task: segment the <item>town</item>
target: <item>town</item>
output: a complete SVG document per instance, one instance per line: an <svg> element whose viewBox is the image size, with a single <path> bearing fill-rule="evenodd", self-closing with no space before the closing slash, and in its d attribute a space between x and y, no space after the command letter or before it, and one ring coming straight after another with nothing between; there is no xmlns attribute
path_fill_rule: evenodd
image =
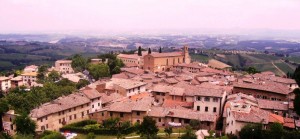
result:
<svg viewBox="0 0 300 139"><path fill-rule="evenodd" d="M191 60L188 46L184 46L176 52L163 52L161 48L157 51L139 48L132 54L121 53L113 54L104 54L99 57L87 60L77 54L71 59L57 60L52 67L29 65L25 67L21 73L0 77L1 94L0 111L2 122L3 133L12 136L19 134L30 134L34 136L43 135L47 131L64 133L69 135L73 133L85 135L115 135L115 138L125 137L133 133L153 139L161 129L173 136L192 138L217 138L221 137L234 138L300 138L299 130L300 126L298 107L293 104L299 104L299 92L297 78L300 74L295 71L294 75L295 79L277 76L271 71L260 72L256 71L250 72L243 71L239 72L233 71L231 66L212 58L206 64ZM143 131L151 128L152 121L155 131ZM28 122L27 126L17 122ZM144 124L150 127L144 129Z"/></svg>

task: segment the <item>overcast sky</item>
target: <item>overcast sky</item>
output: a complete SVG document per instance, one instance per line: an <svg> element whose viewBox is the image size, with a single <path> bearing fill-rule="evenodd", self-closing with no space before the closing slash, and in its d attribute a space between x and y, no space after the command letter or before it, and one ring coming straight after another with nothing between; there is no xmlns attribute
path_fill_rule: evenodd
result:
<svg viewBox="0 0 300 139"><path fill-rule="evenodd" d="M83 31L124 32L147 31L153 30L158 31L172 30L176 31L189 30L204 30L208 29L221 30L240 30L261 29L284 30L300 30L300 0L0 0L0 33L37 32L48 32Z"/></svg>

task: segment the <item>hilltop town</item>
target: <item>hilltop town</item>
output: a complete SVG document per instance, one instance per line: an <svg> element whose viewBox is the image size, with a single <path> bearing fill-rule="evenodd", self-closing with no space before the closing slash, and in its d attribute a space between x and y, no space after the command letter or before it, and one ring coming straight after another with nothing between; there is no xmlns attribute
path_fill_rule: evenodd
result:
<svg viewBox="0 0 300 139"><path fill-rule="evenodd" d="M156 126L160 128L171 127L182 128L198 120L199 124L194 132L199 138L213 136L207 133L214 132L214 136L222 136L226 135L241 136L241 130L251 124L261 124L263 130L270 130L273 123L278 123L287 131L293 131L300 128L300 120L294 109L295 94L293 92L298 86L297 82L293 79L277 76L271 71L253 73L239 72L233 72L231 66L215 59L210 59L207 64L192 61L187 45L175 52L152 51L150 49L143 51L141 49L132 54L117 54L114 62L108 57L90 59L87 70L79 63L75 68L74 59L68 60L57 60L53 66L46 69L33 65L26 66L20 75L0 76L0 85L4 100L12 94L23 95L19 93L33 92L39 89L52 93L48 81L62 88L66 88L72 86L69 84L76 84L77 89L62 90L60 94L52 97L35 106L29 107L27 116L36 123L35 132L39 134L45 131L78 132L80 130L72 130L69 125L88 120L96 121L97 124L103 124L108 120L118 118L120 123L128 122L132 125L143 123L144 117L149 117L155 120ZM2 115L2 124L5 134L16 135L19 129L14 121L19 116L23 106L19 108L10 105ZM103 69L108 70L109 74L102 73ZM37 96L42 92L36 91ZM111 65L117 65L112 69ZM97 66L101 66L97 72Z"/></svg>

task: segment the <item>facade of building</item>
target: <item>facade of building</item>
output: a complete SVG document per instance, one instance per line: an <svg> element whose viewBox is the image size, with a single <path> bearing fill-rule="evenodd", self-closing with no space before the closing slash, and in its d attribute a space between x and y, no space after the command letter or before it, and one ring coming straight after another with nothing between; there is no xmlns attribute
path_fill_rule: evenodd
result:
<svg viewBox="0 0 300 139"><path fill-rule="evenodd" d="M0 90L4 92L5 92L9 91L7 90L11 88L11 82L9 77L5 77L3 76L1 77L0 78Z"/></svg>
<svg viewBox="0 0 300 139"><path fill-rule="evenodd" d="M23 86L23 77L22 76L18 76L11 79L11 87L13 88Z"/></svg>
<svg viewBox="0 0 300 139"><path fill-rule="evenodd" d="M33 83L37 81L37 72L28 72L30 73L25 73L21 74L23 81L23 85L31 86L32 84Z"/></svg>
<svg viewBox="0 0 300 139"><path fill-rule="evenodd" d="M71 65L72 61L70 60L57 60L55 63L55 69L59 72L63 74L66 73L74 73L74 71Z"/></svg>
<svg viewBox="0 0 300 139"><path fill-rule="evenodd" d="M31 119L35 121L37 125L37 129L36 130L37 132L41 132L46 130L57 131L64 125L88 119L88 115L91 108L91 104L90 99L89 99L82 93L74 93L67 96L64 96L50 102L44 104L32 110L30 114Z"/></svg>
<svg viewBox="0 0 300 139"><path fill-rule="evenodd" d="M161 53L154 53L148 54L144 56L144 64L143 69L145 70L149 70L153 72L169 71L172 69L173 65L178 65L176 64L184 63L189 64L191 61L188 50L188 46L184 46L183 51L184 52L179 52Z"/></svg>
<svg viewBox="0 0 300 139"><path fill-rule="evenodd" d="M9 111L3 114L5 115L2 116L3 128L4 132L8 133L10 135L14 135L16 132L16 126L13 122L17 115L15 114L14 110L11 110Z"/></svg>
<svg viewBox="0 0 300 139"><path fill-rule="evenodd" d="M141 93L145 91L145 88L147 84L148 83L136 81L132 80L116 78L112 78L112 86L116 92L124 96L130 96L135 95Z"/></svg>

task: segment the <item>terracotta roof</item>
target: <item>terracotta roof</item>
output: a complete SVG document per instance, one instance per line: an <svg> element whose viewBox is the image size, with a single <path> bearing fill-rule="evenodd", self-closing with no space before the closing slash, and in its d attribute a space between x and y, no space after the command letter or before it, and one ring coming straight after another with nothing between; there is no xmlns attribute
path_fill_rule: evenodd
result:
<svg viewBox="0 0 300 139"><path fill-rule="evenodd" d="M116 57L122 58L131 59L138 59L141 57L136 54L120 54Z"/></svg>
<svg viewBox="0 0 300 139"><path fill-rule="evenodd" d="M177 67L175 66L182 67L194 68L199 69L205 67L201 65L204 65L201 63L195 62L193 63L188 63L190 64L185 63L181 63L173 66Z"/></svg>
<svg viewBox="0 0 300 139"><path fill-rule="evenodd" d="M148 114L149 116L154 117L165 117L168 113L168 108L153 106L150 108L150 110Z"/></svg>
<svg viewBox="0 0 300 139"><path fill-rule="evenodd" d="M9 80L10 78L2 76L0 77L0 81Z"/></svg>
<svg viewBox="0 0 300 139"><path fill-rule="evenodd" d="M114 74L113 73L112 78L116 78L129 79L128 75L125 75L127 74L123 72L118 74Z"/></svg>
<svg viewBox="0 0 300 139"><path fill-rule="evenodd" d="M274 123L276 122L282 124L284 123L284 118L281 116L271 113L269 115L269 122Z"/></svg>
<svg viewBox="0 0 300 139"><path fill-rule="evenodd" d="M269 122L269 112L255 107L251 107L251 111L248 113L246 112L232 111L231 112L236 120L237 121L253 123L259 123L263 122L261 123L266 124Z"/></svg>
<svg viewBox="0 0 300 139"><path fill-rule="evenodd" d="M293 79L279 77L273 76L275 77L270 77L270 81L271 80L275 82L289 84L296 84L296 81Z"/></svg>
<svg viewBox="0 0 300 139"><path fill-rule="evenodd" d="M20 74L23 76L37 76L37 72L29 72L27 73Z"/></svg>
<svg viewBox="0 0 300 139"><path fill-rule="evenodd" d="M101 93L101 98L102 104L108 103L113 101L114 100L118 99L123 97L123 96L117 93L113 93L109 95L105 94L106 93Z"/></svg>
<svg viewBox="0 0 300 139"><path fill-rule="evenodd" d="M174 84L180 82L174 78L165 78L167 79L162 79L169 84Z"/></svg>
<svg viewBox="0 0 300 139"><path fill-rule="evenodd" d="M162 106L163 107L173 108L176 107L181 106L179 107L192 108L193 106L193 102L188 102L178 101L170 99L166 99L165 101L164 99L164 102Z"/></svg>
<svg viewBox="0 0 300 139"><path fill-rule="evenodd" d="M251 89L265 91L281 94L282 94L286 95L290 93L292 91L286 86L278 83L272 82L274 83L269 82L269 83L262 84L250 83L234 83L234 85L232 86L240 88Z"/></svg>
<svg viewBox="0 0 300 139"><path fill-rule="evenodd" d="M227 100L238 99L247 99L255 103L257 102L257 99L254 97L250 95L248 95L241 93L235 93L237 94L232 94L227 96Z"/></svg>
<svg viewBox="0 0 300 139"><path fill-rule="evenodd" d="M127 79L115 78L110 79L112 80L113 84L117 85L123 88L128 89L136 88L137 87L146 85L148 83L137 81Z"/></svg>
<svg viewBox="0 0 300 139"><path fill-rule="evenodd" d="M190 96L206 96L219 97L223 97L224 93L225 92L221 89L206 88L198 86L191 85L187 83L180 82L180 83L174 85L175 87L182 88L185 90L185 95Z"/></svg>
<svg viewBox="0 0 300 139"><path fill-rule="evenodd" d="M171 52L167 53L151 53L150 55L154 57L170 57L183 56L183 53L181 52Z"/></svg>
<svg viewBox="0 0 300 139"><path fill-rule="evenodd" d="M183 96L184 92L184 90L185 89L176 87L163 85L157 84L159 85L154 85L153 89L152 91L156 92L160 92L169 93L171 95Z"/></svg>
<svg viewBox="0 0 300 139"><path fill-rule="evenodd" d="M79 106L85 104L89 103L90 101L84 94L80 93L74 93L67 96L63 96L50 102L42 104L42 105L32 110L30 114L30 117L34 118L38 118L42 117L65 110Z"/></svg>
<svg viewBox="0 0 300 139"><path fill-rule="evenodd" d="M72 61L73 60L58 60L55 62L62 63L70 63L71 65Z"/></svg>
<svg viewBox="0 0 300 139"><path fill-rule="evenodd" d="M178 108L169 109L169 111L167 115L165 116L168 117L173 117L187 119L193 119L202 121L215 122L216 120L216 115L212 114L199 113L199 112L191 110L192 109L181 108L183 107L176 107Z"/></svg>
<svg viewBox="0 0 300 139"><path fill-rule="evenodd" d="M82 90L83 94L84 94L90 99L100 98L101 96L101 95L97 90L93 89L85 88L87 89Z"/></svg>
<svg viewBox="0 0 300 139"><path fill-rule="evenodd" d="M22 76L18 76L11 79L11 81L22 81L23 80L23 77ZM1 78L1 77L0 77ZM0 79L1 80L1 79Z"/></svg>
<svg viewBox="0 0 300 139"><path fill-rule="evenodd" d="M137 75L140 75L144 73L144 70L137 68L121 68L121 71L126 72Z"/></svg>
<svg viewBox="0 0 300 139"><path fill-rule="evenodd" d="M284 122L283 126L286 127L294 129L295 127L295 120L291 118L284 118Z"/></svg>
<svg viewBox="0 0 300 139"><path fill-rule="evenodd" d="M258 104L261 109L277 110L286 111L288 110L288 103L283 101L274 101L263 99L257 99Z"/></svg>
<svg viewBox="0 0 300 139"><path fill-rule="evenodd" d="M150 108L152 104L153 98L148 96L147 97L139 98L141 99L131 100L130 98L128 99L117 101L113 103L109 106L108 111L123 112L129 112L127 113L134 111L148 111Z"/></svg>

